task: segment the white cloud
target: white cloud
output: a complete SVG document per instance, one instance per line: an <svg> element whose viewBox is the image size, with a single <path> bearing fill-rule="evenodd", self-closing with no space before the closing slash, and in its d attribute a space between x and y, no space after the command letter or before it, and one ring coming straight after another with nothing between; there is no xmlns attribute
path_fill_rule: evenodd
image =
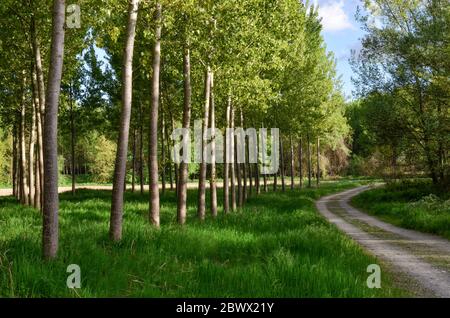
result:
<svg viewBox="0 0 450 318"><path fill-rule="evenodd" d="M344 8L344 0L329 0L327 1L320 1L325 3L319 3L319 15L322 19L322 23L324 31L332 32L345 30L350 29L355 29L351 22ZM314 1L315 7L317 4L317 0Z"/></svg>

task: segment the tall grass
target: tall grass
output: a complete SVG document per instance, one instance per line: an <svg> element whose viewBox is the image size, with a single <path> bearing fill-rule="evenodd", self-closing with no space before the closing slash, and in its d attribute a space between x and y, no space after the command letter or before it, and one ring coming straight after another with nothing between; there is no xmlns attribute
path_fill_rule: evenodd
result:
<svg viewBox="0 0 450 318"><path fill-rule="evenodd" d="M435 234L445 237L450 240L450 193L441 191L433 186L430 181L421 180L392 183L383 188L378 188L364 192L354 198L352 203L356 206L386 221L402 227Z"/></svg>
<svg viewBox="0 0 450 318"><path fill-rule="evenodd" d="M226 215L221 214L216 220L209 218L202 223L195 219L195 205L189 205L189 217L187 225L181 229L175 222L176 201L174 194L169 192L161 198L162 228L157 231L148 224L148 195L126 193L123 240L115 245L107 239L111 191L79 190L74 198L69 194L61 194L60 224L60 247L58 260L48 263L41 261L41 215L33 209L21 207L11 198L0 198L0 297L114 297L118 296L131 297L364 297L397 296L402 293L393 288L388 275L383 275L382 289L370 289L366 287L367 265L377 262L374 258L365 254L361 248L318 215L314 207L314 200L323 195L354 186L351 182L325 183L321 189L261 194L258 198L251 198L243 210ZM68 264L77 264L81 267L82 289L70 290L66 286ZM189 191L189 202L195 202L196 191Z"/></svg>

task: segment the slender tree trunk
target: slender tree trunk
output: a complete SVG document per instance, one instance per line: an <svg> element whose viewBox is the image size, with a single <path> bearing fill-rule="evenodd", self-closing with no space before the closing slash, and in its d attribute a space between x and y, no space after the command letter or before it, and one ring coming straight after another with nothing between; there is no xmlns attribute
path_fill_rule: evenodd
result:
<svg viewBox="0 0 450 318"><path fill-rule="evenodd" d="M21 203L25 205L30 205L29 194L29 190L27 178L27 167L26 144L26 140L25 135L26 131L25 127L26 123L26 98L25 93L26 79L24 73L23 84L23 90L21 110L21 128L20 133L21 158L20 163L21 161Z"/></svg>
<svg viewBox="0 0 450 318"><path fill-rule="evenodd" d="M299 175L300 179L299 188L302 189L303 185L303 151L302 138L300 138L299 145Z"/></svg>
<svg viewBox="0 0 450 318"><path fill-rule="evenodd" d="M211 155L210 178L210 204L212 218L217 216L217 199L216 176L216 158L215 153L216 149L215 138L215 112L214 89L214 72L211 71L210 80L210 117L211 139Z"/></svg>
<svg viewBox="0 0 450 318"><path fill-rule="evenodd" d="M308 177L308 187L311 187L312 172L311 153L311 146L309 132L307 135L307 159Z"/></svg>
<svg viewBox="0 0 450 318"><path fill-rule="evenodd" d="M166 154L168 162L168 166L170 190L174 190L173 179L173 171L172 173L173 168L173 164L171 156L171 150L173 147L173 145L169 136L169 124L172 128L173 130L173 117L168 104L169 115L170 119L170 123L166 121L166 125L164 127L165 141L166 139L167 143L166 150L167 148Z"/></svg>
<svg viewBox="0 0 450 318"><path fill-rule="evenodd" d="M16 183L17 179L16 172L17 174L17 162L16 147L17 141L16 143L17 138L16 133L17 135L16 129L16 125L14 124L12 135L12 160L11 164L12 170L12 180L13 192L13 196L17 198L17 187Z"/></svg>
<svg viewBox="0 0 450 318"><path fill-rule="evenodd" d="M273 174L273 191L277 191L277 181L278 183L277 178L278 172L275 172L274 176Z"/></svg>
<svg viewBox="0 0 450 318"><path fill-rule="evenodd" d="M320 172L321 174L320 165L320 140L318 136L317 139L317 173L316 184L318 188L320 184Z"/></svg>
<svg viewBox="0 0 450 318"><path fill-rule="evenodd" d="M72 98L72 90L70 90L70 102L69 100L70 105L71 135L71 166L72 186L72 195L75 195L76 189L76 174L74 173L75 161L75 144L76 140L75 131L75 121L74 106L73 104L74 102Z"/></svg>
<svg viewBox="0 0 450 318"><path fill-rule="evenodd" d="M290 157L291 161L290 170L290 174L291 180L290 189L293 190L295 186L294 176L295 172L295 168L294 153L294 149L292 140L292 136L290 136Z"/></svg>
<svg viewBox="0 0 450 318"><path fill-rule="evenodd" d="M36 149L37 151L35 163L35 198L34 204L35 208L42 210L42 187L43 181L42 179L43 151L42 125L41 120L39 95L35 65L34 64L31 73L32 79L32 93L34 101L34 109L36 120L36 139L37 145Z"/></svg>
<svg viewBox="0 0 450 318"><path fill-rule="evenodd" d="M162 109L163 101L161 97L160 108L161 106L160 114L161 112L161 135L160 133L161 139L161 155L162 167L161 172L162 190L162 194L165 194L166 188L166 153L164 128L166 123L165 122L165 114L163 108Z"/></svg>
<svg viewBox="0 0 450 318"><path fill-rule="evenodd" d="M133 128L133 136L132 155L132 193L136 192L135 191L135 181L136 163L136 129Z"/></svg>
<svg viewBox="0 0 450 318"><path fill-rule="evenodd" d="M151 222L155 227L159 228L160 224L160 202L159 191L158 168L158 121L158 112L160 89L160 73L161 51L162 10L162 7L159 1L156 5L155 23L156 21L155 34L155 42L153 58L152 96L152 101L150 115L149 153L149 164L150 186L150 218Z"/></svg>
<svg viewBox="0 0 450 318"><path fill-rule="evenodd" d="M29 204L37 208L35 197L35 170L34 172L35 164L35 155L36 133L36 109L35 102L33 99L32 106L32 120L30 129L29 148L28 166L29 196Z"/></svg>
<svg viewBox="0 0 450 318"><path fill-rule="evenodd" d="M206 159L207 155L207 149L206 145L209 114L210 100L211 76L211 72L210 67L208 67L205 76L205 91L204 96L205 100L204 105L204 115L202 129L202 160L200 166L200 170L198 192L198 208L197 212L199 220L204 220L206 207L205 206L206 181L207 167Z"/></svg>
<svg viewBox="0 0 450 318"><path fill-rule="evenodd" d="M48 78L48 89L46 99L44 127L44 194L43 217L43 255L44 259L52 259L56 257L58 248L58 211L59 207L58 186L58 156L57 151L58 143L57 139L58 127L58 112L60 89L63 65L64 43L65 5L65 0L53 0L53 17L50 66Z"/></svg>
<svg viewBox="0 0 450 318"><path fill-rule="evenodd" d="M168 154L170 166L170 184L171 190L174 190L173 182L174 184L175 182L175 193L177 193L178 185L178 167L177 163L173 161L172 156L174 153L174 148L175 144L171 137L168 137L172 135L170 134L168 128L166 131L166 139L169 141L170 147L168 147ZM172 133L175 129L175 125L172 112L169 108L170 116L170 124ZM174 179L176 180L173 180L172 169L173 169L174 175Z"/></svg>
<svg viewBox="0 0 450 318"><path fill-rule="evenodd" d="M40 199L40 183L41 185L39 170L39 159L38 161L36 157L35 161L35 165L34 169L35 175L35 193L34 204L35 208L41 210Z"/></svg>
<svg viewBox="0 0 450 318"><path fill-rule="evenodd" d="M142 102L139 102L139 122L140 120L139 126L140 124L139 131L139 169L140 189L140 193L143 194L144 192L144 153L143 148L144 150L143 131L143 115Z"/></svg>
<svg viewBox="0 0 450 318"><path fill-rule="evenodd" d="M109 234L112 241L117 241L122 239L123 201L126 173L127 154L131 113L132 97L132 75L133 71L132 67L133 59L135 34L139 0L130 0L128 8L128 19L123 59L122 84L122 109L120 121L120 126L115 165L110 222L110 230Z"/></svg>
<svg viewBox="0 0 450 318"><path fill-rule="evenodd" d="M231 140L227 140L228 136L226 132L224 143L224 162L223 193L223 197L224 213L228 213L230 209L229 204L229 173L230 169L229 156L229 143L231 143ZM228 95L226 113L226 128L230 128L230 123L231 101L231 95ZM228 129L225 129L225 133L226 131Z"/></svg>
<svg viewBox="0 0 450 318"><path fill-rule="evenodd" d="M231 174L230 176L231 186L231 207L232 211L235 211L237 207L236 194L236 181L235 183L236 175L236 152L235 147L234 126L234 119L235 115L234 111L234 107L231 103L230 114L230 127L233 133L230 137L230 144L231 142L229 149L231 150L230 159L232 158L232 162L230 166L230 170Z"/></svg>
<svg viewBox="0 0 450 318"><path fill-rule="evenodd" d="M243 150L244 148L244 163L241 164L242 170L242 179L243 183L242 192L242 203L245 203L247 199L247 171L246 167L247 161L247 153L246 149L247 149L246 137L244 134L244 140L243 138L244 145ZM245 126L244 123L244 117L243 113L242 108L240 109L241 125L241 126L243 130Z"/></svg>
<svg viewBox="0 0 450 318"><path fill-rule="evenodd" d="M252 163L249 162L248 165L248 169L249 185L249 196L252 196L253 192L253 174ZM250 156L246 157L249 158L249 157Z"/></svg>
<svg viewBox="0 0 450 318"><path fill-rule="evenodd" d="M43 130L45 111L45 107L46 103L45 98L45 86L44 73L42 63L42 59L39 42L36 33L35 19L32 15L32 27L31 34L34 57L36 76L37 83L36 87L39 100L38 125L39 159L39 166L40 194L40 204L42 210L44 201L44 157Z"/></svg>
<svg viewBox="0 0 450 318"><path fill-rule="evenodd" d="M283 141L281 137L280 138L280 152L281 170L281 178L282 190L284 193L286 189L285 178L285 173L284 156L284 152Z"/></svg>
<svg viewBox="0 0 450 318"><path fill-rule="evenodd" d="M190 54L189 43L187 43L184 49L183 64L184 88L184 99L183 120L182 127L188 131L190 127L191 109L191 98L192 94L191 81L191 75ZM179 224L185 224L187 211L187 192L188 170L188 163L182 160L179 166L179 179L177 189L178 198L177 203L177 219Z"/></svg>

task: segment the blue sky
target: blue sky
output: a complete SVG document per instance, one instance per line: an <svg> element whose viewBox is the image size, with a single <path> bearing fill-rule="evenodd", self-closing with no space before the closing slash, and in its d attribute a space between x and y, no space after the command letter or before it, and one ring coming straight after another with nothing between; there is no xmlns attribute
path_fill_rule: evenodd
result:
<svg viewBox="0 0 450 318"><path fill-rule="evenodd" d="M358 4L361 8L362 4L360 0L315 0L314 3L319 5L319 14L322 19L323 31L322 31L328 50L334 52L337 63L337 73L342 76L343 88L346 97L350 98L353 88L351 81L352 71L348 61L352 49L358 50L360 46L360 39L364 34L360 27L359 23L354 19Z"/></svg>

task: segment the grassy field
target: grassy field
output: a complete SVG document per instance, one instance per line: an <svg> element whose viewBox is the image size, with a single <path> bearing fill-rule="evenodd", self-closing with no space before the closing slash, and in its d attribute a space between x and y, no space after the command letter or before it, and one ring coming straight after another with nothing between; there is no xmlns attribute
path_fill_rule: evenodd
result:
<svg viewBox="0 0 450 318"><path fill-rule="evenodd" d="M403 227L429 233L437 234L450 239L450 193L442 192L434 188L429 181L424 180L420 181L406 181L398 183L389 184L385 187L371 190L362 193L354 198L352 202L355 206L360 208L371 214L372 214L387 222Z"/></svg>
<svg viewBox="0 0 450 318"><path fill-rule="evenodd" d="M324 183L319 190L311 189L263 194L250 200L242 211L220 216L216 220L208 219L202 224L195 219L195 205L190 206L188 224L182 229L175 222L175 193L168 193L162 197L162 229L154 230L147 222L148 196L126 193L126 210L124 220L124 239L118 244L110 243L107 236L111 192L82 190L74 197L69 194L61 194L60 227L60 258L48 264L41 260L41 217L38 211L20 206L11 198L0 198L0 297L112 297L117 296L132 297L385 297L406 295L393 287L389 275L382 273L382 289L369 289L366 285L368 264L377 263L376 259L365 254L360 247L319 216L314 207L314 200L323 195L356 186L361 182L340 181ZM77 264L81 267L82 289L70 290L66 286L68 264ZM195 202L196 192L190 191L190 202Z"/></svg>

